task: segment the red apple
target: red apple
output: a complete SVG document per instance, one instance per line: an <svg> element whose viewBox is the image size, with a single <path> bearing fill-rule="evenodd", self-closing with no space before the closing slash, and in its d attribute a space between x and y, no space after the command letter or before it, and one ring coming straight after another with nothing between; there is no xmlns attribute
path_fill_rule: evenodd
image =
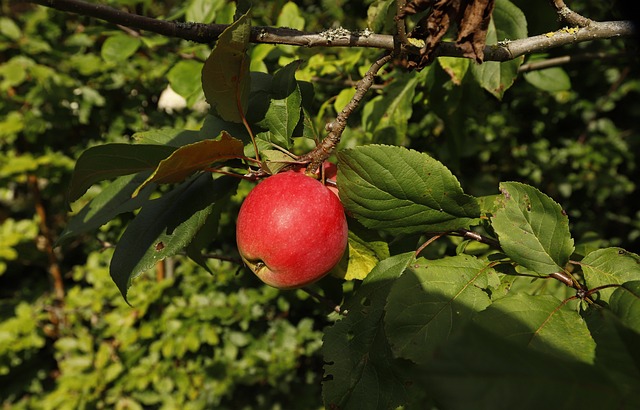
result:
<svg viewBox="0 0 640 410"><path fill-rule="evenodd" d="M236 237L239 252L246 265L265 283L280 289L292 289L302 287L318 280L327 274L340 260L347 246L348 229L343 206L336 195L320 182L301 173L288 171L268 177L262 181L251 191L242 204L237 218Z"/></svg>

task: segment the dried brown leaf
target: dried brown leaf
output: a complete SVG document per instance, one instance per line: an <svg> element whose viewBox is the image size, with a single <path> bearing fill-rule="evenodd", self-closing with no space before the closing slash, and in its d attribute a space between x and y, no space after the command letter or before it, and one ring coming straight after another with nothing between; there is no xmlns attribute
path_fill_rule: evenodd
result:
<svg viewBox="0 0 640 410"><path fill-rule="evenodd" d="M410 37L424 40L424 45L421 49L418 58L409 61L408 67L419 70L432 63L435 56L435 50L453 24L457 27L457 44L462 51L464 56L473 59L477 62L482 62L484 57L484 49L488 27L496 0L413 0L408 3L399 15L401 18L430 9L428 13L417 25L410 35Z"/></svg>

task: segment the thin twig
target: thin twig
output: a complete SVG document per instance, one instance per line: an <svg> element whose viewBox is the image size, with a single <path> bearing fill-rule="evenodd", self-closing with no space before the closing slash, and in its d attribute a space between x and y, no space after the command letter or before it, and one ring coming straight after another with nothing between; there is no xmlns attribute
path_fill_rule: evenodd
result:
<svg viewBox="0 0 640 410"><path fill-rule="evenodd" d="M573 64L583 62L601 61L629 57L633 58L635 56L628 53L618 53L612 54L604 52L596 52L592 53L585 53L574 55L569 55L551 58L543 60L529 62L521 65L518 69L518 73L525 73L569 64Z"/></svg>
<svg viewBox="0 0 640 410"><path fill-rule="evenodd" d="M560 19L568 24L573 25L580 27L587 27L594 23L594 21L583 16L573 11L567 7L563 0L551 0L550 3L556 10Z"/></svg>

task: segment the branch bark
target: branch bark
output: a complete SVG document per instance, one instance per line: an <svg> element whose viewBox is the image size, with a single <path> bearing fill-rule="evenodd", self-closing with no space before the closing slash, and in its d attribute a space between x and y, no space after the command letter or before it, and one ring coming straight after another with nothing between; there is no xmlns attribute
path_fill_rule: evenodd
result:
<svg viewBox="0 0 640 410"><path fill-rule="evenodd" d="M23 2L37 4L58 10L97 18L115 24L177 38L208 44L215 42L219 36L228 26L220 24L207 24L187 22L166 21L125 12L103 5L87 3L80 0L20 0ZM484 50L484 61L507 61L523 55L581 42L618 37L632 37L636 30L633 24L628 21L595 22L589 19L589 24L583 27L565 28L545 34L522 39L501 41L499 44L486 46ZM396 46L393 35L376 34L369 31L352 31L342 28L330 29L317 33L312 33L286 28L256 26L251 29L250 42L261 44L278 44L308 47L366 47L393 51ZM436 56L463 57L463 51L452 42L441 42L436 49ZM409 51L418 52L418 48Z"/></svg>

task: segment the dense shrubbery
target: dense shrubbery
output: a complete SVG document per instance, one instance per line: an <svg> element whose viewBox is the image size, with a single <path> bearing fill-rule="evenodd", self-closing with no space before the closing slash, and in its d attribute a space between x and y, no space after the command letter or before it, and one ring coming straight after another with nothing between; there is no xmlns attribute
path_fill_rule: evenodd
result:
<svg viewBox="0 0 640 410"><path fill-rule="evenodd" d="M212 47L146 33L139 37L110 24L33 5L3 3L0 23L0 236L0 393L4 406L15 408L320 408L323 328L334 321L329 309L301 291L279 292L262 284L238 263L233 231L238 205L251 186L243 182L220 211L219 234L208 249L223 258L206 261L212 275L182 254L169 258L137 280L129 293L129 307L109 276L108 264L122 229L132 219L134 212L122 213L100 229L56 243L69 221L66 195L76 158L89 146L129 141L136 132L164 128L199 130L205 118L199 72ZM459 68L444 59L416 75L396 66L385 69L360 110L351 116L340 147L345 148L372 142L401 145L431 154L452 169L467 193L477 196L496 194L499 181L516 180L533 185L557 200L568 213L579 250L618 246L637 253L640 243L640 213L638 209L640 85L637 67L624 56L555 68L554 81L545 81L536 71L525 75L499 100L477 87L467 76L457 84ZM316 130L322 130L353 95L353 84L375 59L375 51L359 49L298 49L291 46L252 46L252 70L273 73L296 59L303 59L295 78L314 86L313 98L305 101ZM320 11L315 2L254 4L254 23L322 30L327 20L351 28L365 28L368 2L326 3ZM185 4L149 5L145 2L113 1L109 3L148 15L204 22L231 23L235 9L234 3L192 1ZM607 49L623 51L634 45L619 39L574 46L573 53ZM425 252L433 258L455 254L463 241L453 238L437 242ZM576 9L595 19L620 19L615 10L576 4ZM160 99L169 84L186 99L187 108L167 107ZM415 248L419 234L390 240L391 254ZM341 285L329 277L322 290L339 298L356 284ZM551 29L548 15L528 15L530 28ZM76 212L110 183L94 186L73 208ZM308 149L310 140L299 138L291 149ZM571 297L558 283L549 293ZM328 334L336 337L343 329L334 327ZM416 278L405 274L404 286ZM335 359L343 353L324 352ZM514 2L527 11L526 1ZM53 289L64 289L64 297Z"/></svg>

